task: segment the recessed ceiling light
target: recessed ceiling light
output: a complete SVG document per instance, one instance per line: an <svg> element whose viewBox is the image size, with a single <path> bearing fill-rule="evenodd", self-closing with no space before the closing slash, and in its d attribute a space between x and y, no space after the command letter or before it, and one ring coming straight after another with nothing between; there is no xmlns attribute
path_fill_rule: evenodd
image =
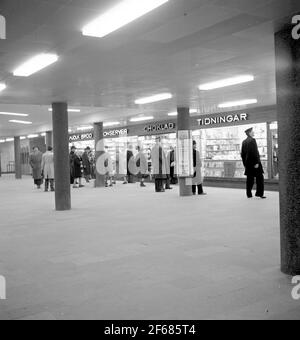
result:
<svg viewBox="0 0 300 340"><path fill-rule="evenodd" d="M4 141L9 142L13 142L14 140L14 138L8 138Z"/></svg>
<svg viewBox="0 0 300 340"><path fill-rule="evenodd" d="M46 133L41 133L40 136L42 137L46 137Z"/></svg>
<svg viewBox="0 0 300 340"><path fill-rule="evenodd" d="M79 127L78 126L77 131L87 131L93 129L93 126L85 126L83 127Z"/></svg>
<svg viewBox="0 0 300 340"><path fill-rule="evenodd" d="M73 113L79 113L82 111L79 109L68 109L68 112ZM48 109L49 112L53 112L53 109L51 108Z"/></svg>
<svg viewBox="0 0 300 340"><path fill-rule="evenodd" d="M225 79L214 82L203 84L199 86L199 89L203 91L213 90L215 89L222 88L230 86L236 85L253 81L255 79L253 75L242 75L237 77L229 78Z"/></svg>
<svg viewBox="0 0 300 340"><path fill-rule="evenodd" d="M40 136L36 134L31 134L33 135L28 135L27 138L30 139L37 138Z"/></svg>
<svg viewBox="0 0 300 340"><path fill-rule="evenodd" d="M161 101L166 100L173 98L173 95L170 93L161 93L163 94L158 94L153 96L142 98L135 101L135 104L140 105L153 103Z"/></svg>
<svg viewBox="0 0 300 340"><path fill-rule="evenodd" d="M130 119L130 122L140 122L149 120L153 120L155 118L152 116L146 116L144 117L138 117Z"/></svg>
<svg viewBox="0 0 300 340"><path fill-rule="evenodd" d="M0 83L0 92L1 92L7 88L7 87L4 83Z"/></svg>
<svg viewBox="0 0 300 340"><path fill-rule="evenodd" d="M258 103L258 100L256 99L248 99L246 100L236 101L223 103L218 105L219 108L229 108L233 107L249 105Z"/></svg>
<svg viewBox="0 0 300 340"><path fill-rule="evenodd" d="M168 2L168 0L123 0L123 1L102 15L97 18L82 29L82 34L85 36L90 36L95 37L102 38L117 30L126 25L132 22L146 14Z"/></svg>
<svg viewBox="0 0 300 340"><path fill-rule="evenodd" d="M29 116L28 114L18 113L4 112L0 112L0 115L13 116L23 117L27 117Z"/></svg>
<svg viewBox="0 0 300 340"><path fill-rule="evenodd" d="M0 143L5 143L6 141L2 139L0 139Z"/></svg>
<svg viewBox="0 0 300 340"><path fill-rule="evenodd" d="M14 120L9 120L10 123L21 124L27 125L31 125L33 123L28 121Z"/></svg>
<svg viewBox="0 0 300 340"><path fill-rule="evenodd" d="M34 57L27 61L16 69L13 73L14 76L25 77L31 76L33 74L45 68L58 61L58 56L54 54L41 54Z"/></svg>
<svg viewBox="0 0 300 340"><path fill-rule="evenodd" d="M168 113L168 116L173 117L178 116L178 112L175 111L173 112ZM199 112L195 109L191 109L190 112L190 114L194 114Z"/></svg>
<svg viewBox="0 0 300 340"><path fill-rule="evenodd" d="M104 127L108 127L117 126L121 124L120 122L108 122L103 124Z"/></svg>
<svg viewBox="0 0 300 340"><path fill-rule="evenodd" d="M25 140L27 138L25 136L21 136L20 139L21 140Z"/></svg>

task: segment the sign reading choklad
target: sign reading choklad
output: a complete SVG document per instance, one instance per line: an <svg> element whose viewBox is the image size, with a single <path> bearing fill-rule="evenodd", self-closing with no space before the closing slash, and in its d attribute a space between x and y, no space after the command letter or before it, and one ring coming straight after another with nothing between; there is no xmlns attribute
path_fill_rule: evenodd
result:
<svg viewBox="0 0 300 340"><path fill-rule="evenodd" d="M144 132L151 133L168 132L175 131L176 129L176 123L174 122L170 122L168 123L161 123L151 124L144 127Z"/></svg>
<svg viewBox="0 0 300 340"><path fill-rule="evenodd" d="M240 113L236 114L214 115L202 118L197 119L198 125L199 126L210 126L215 125L230 124L243 122L247 122L249 117L247 113Z"/></svg>

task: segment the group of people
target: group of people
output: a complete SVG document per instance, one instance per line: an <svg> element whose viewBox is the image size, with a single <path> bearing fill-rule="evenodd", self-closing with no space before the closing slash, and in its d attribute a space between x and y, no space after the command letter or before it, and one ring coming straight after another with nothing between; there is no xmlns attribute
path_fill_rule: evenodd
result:
<svg viewBox="0 0 300 340"><path fill-rule="evenodd" d="M172 146L167 156L161 142L161 137L157 136L155 144L151 151L151 171L149 168L148 160L141 146L137 146L137 154L134 156L132 144L128 148L125 158L127 169L123 172L127 172L124 177L124 184L133 183L136 176L139 179L141 187L145 187L145 179L151 175L155 181L155 191L159 193L172 189L171 184L177 184L176 167L176 152ZM252 192L255 180L256 178L257 186L256 196L265 200L264 191L264 172L257 143L254 137L254 130L251 128L245 131L247 139L243 142L241 154L247 178L247 198L253 198ZM39 190L45 181L44 192L55 191L54 182L54 155L52 147L48 147L47 152L43 154L38 147L34 147L29 159L35 186L36 185ZM82 180L83 176L88 184L92 178L95 178L95 159L90 147L87 147L82 155L77 151L76 146L72 146L70 154L70 181L74 188L83 188ZM193 140L193 163L194 173L192 181L192 191L195 196L198 190L198 195L206 195L203 188L202 163L200 153L197 149L197 143ZM103 164L105 179L105 187L111 187L115 184L113 164L111 156L106 146L103 158Z"/></svg>
<svg viewBox="0 0 300 340"><path fill-rule="evenodd" d="M40 190L44 181L45 183L44 192L48 192L50 187L51 192L55 192L54 183L54 159L53 148L49 146L46 153L43 154L38 147L34 147L32 152L29 158L29 162L32 169L32 173L34 181L34 183Z"/></svg>

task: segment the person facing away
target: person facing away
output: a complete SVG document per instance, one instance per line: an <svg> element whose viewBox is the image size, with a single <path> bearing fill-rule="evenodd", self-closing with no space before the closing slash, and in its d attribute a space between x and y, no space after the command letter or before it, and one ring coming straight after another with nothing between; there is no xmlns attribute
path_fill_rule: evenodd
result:
<svg viewBox="0 0 300 340"><path fill-rule="evenodd" d="M133 146L131 145L129 145L126 155L127 167L127 176L125 176L123 185L124 184L128 184L128 183L132 184L133 182L133 175L130 170L130 161L131 163L133 159L134 161Z"/></svg>
<svg viewBox="0 0 300 340"><path fill-rule="evenodd" d="M203 186L202 167L202 163L200 153L197 149L197 145L196 141L193 141L193 161L194 173L192 189L193 195L196 195L196 190L198 187L198 195L206 195L203 190Z"/></svg>
<svg viewBox="0 0 300 340"><path fill-rule="evenodd" d="M241 155L245 169L245 174L247 177L247 197L252 199L252 192L255 180L256 178L257 190L255 196L263 199L267 198L264 195L264 172L260 157L260 156L256 140L254 138L255 134L253 128L249 128L251 129L246 130L247 139L243 141Z"/></svg>
<svg viewBox="0 0 300 340"><path fill-rule="evenodd" d="M30 155L29 159L29 163L32 169L32 175L34 180L34 184L36 185L38 189L40 189L42 184L42 158L43 154L40 151L38 147L34 147L33 150L33 151Z"/></svg>
<svg viewBox="0 0 300 340"><path fill-rule="evenodd" d="M169 152L167 157L168 161L168 165L170 166L170 176L171 184L175 185L178 184L178 180L176 174L176 155L175 150L173 146L170 147L170 152Z"/></svg>
<svg viewBox="0 0 300 340"><path fill-rule="evenodd" d="M70 156L70 162L71 180L71 184L73 184L73 188L80 188L84 187L82 184L82 162L81 157L77 154L77 150L75 146L74 145L71 149ZM79 185L78 187L76 186Z"/></svg>
<svg viewBox="0 0 300 340"><path fill-rule="evenodd" d="M164 181L166 181L167 177L167 161L165 153L161 145L161 138L157 136L155 146L153 147L151 152L152 168L153 177L155 180L155 191L158 192L165 192L164 185Z"/></svg>
<svg viewBox="0 0 300 340"><path fill-rule="evenodd" d="M92 171L92 165L90 159L91 148L89 147L87 147L84 152L82 156L83 169L84 173L84 177L87 183L89 183L91 179Z"/></svg>
<svg viewBox="0 0 300 340"><path fill-rule="evenodd" d="M43 153L42 162L42 173L45 180L45 192L48 192L49 187L49 183L50 185L51 192L55 192L54 185L54 157L53 148L49 146L47 151L44 155Z"/></svg>
<svg viewBox="0 0 300 340"><path fill-rule="evenodd" d="M140 186L142 187L146 187L145 183L144 183L148 173L148 162L146 157L141 146L137 146L137 150L138 152L135 158L136 167L139 180L140 180Z"/></svg>

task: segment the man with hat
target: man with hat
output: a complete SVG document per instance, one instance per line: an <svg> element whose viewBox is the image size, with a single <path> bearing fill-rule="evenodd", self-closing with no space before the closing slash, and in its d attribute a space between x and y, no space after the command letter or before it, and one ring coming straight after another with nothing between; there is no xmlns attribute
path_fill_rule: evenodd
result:
<svg viewBox="0 0 300 340"><path fill-rule="evenodd" d="M256 197L263 199L265 199L264 192L264 172L260 157L258 148L257 143L254 137L255 134L253 128L249 128L245 132L248 138L243 142L241 155L245 169L245 174L247 177L247 197L252 199L252 192L255 180L256 178L257 189L256 193Z"/></svg>

